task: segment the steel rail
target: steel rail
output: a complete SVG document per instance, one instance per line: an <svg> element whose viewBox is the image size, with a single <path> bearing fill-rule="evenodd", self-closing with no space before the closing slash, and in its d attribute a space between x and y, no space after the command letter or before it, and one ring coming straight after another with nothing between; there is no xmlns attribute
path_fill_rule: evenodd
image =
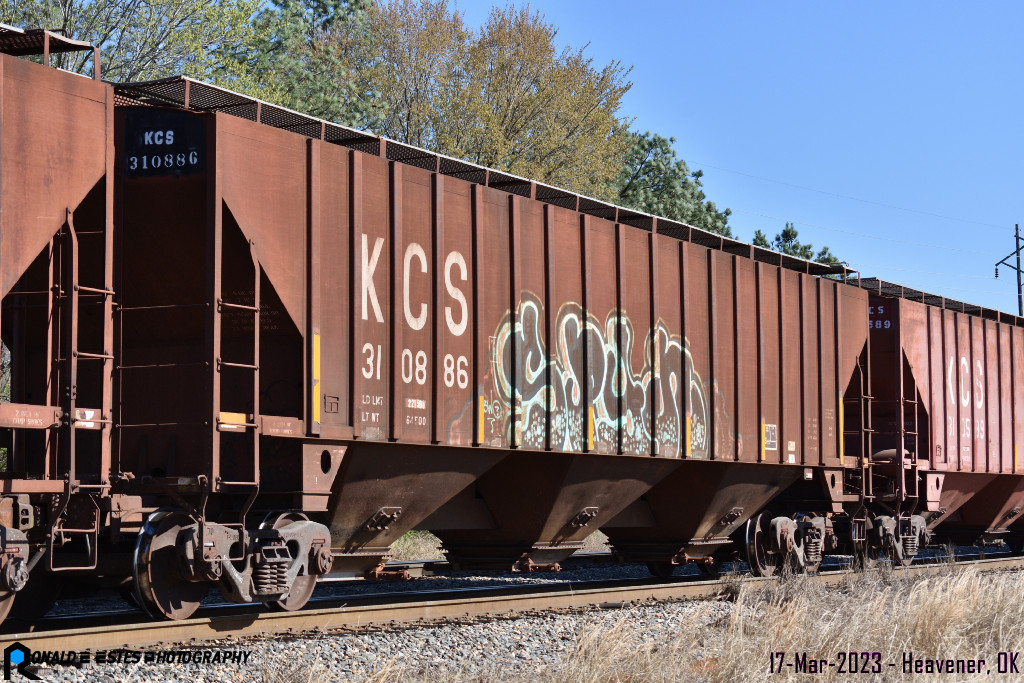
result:
<svg viewBox="0 0 1024 683"><path fill-rule="evenodd" d="M444 596L431 599L402 600L402 594L387 595L391 601L383 604L341 604L332 608L310 609L293 612L248 612L203 617L180 621L146 622L73 629L3 634L0 638L21 643L33 650L92 650L133 649L182 643L192 647L216 640L326 632L348 628L422 621L512 615L517 613L581 608L615 608L631 602L711 598L722 596L728 579L702 580L697 581L681 578L670 582L631 582L626 585L584 588L582 584L544 584L495 589L465 589L416 594L413 599L429 595ZM1011 556L956 563L956 566L972 566L984 571L1024 568L1024 556ZM940 562L895 568L914 576L926 576L942 572L955 565ZM840 585L852 572L841 570L808 576L809 580L828 585ZM765 584L777 579L748 577L740 578L742 586Z"/></svg>

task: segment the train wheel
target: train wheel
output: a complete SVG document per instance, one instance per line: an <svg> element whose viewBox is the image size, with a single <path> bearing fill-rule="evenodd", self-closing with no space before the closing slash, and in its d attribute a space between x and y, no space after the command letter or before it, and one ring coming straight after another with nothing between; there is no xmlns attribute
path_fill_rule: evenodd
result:
<svg viewBox="0 0 1024 683"><path fill-rule="evenodd" d="M264 603L276 610L285 611L297 611L306 605L313 593L317 582L316 575L309 574L296 577L289 592L284 599L268 601ZM269 515L260 525L260 529L280 529L294 522L309 521L303 513L282 513Z"/></svg>
<svg viewBox="0 0 1024 683"><path fill-rule="evenodd" d="M180 571L180 564L176 544L179 531L193 522L185 513L165 510L159 510L150 516L139 535L134 556L134 581L135 595L141 608L152 618L177 620L186 619L194 613L207 593L210 585L204 581L194 582L185 580Z"/></svg>
<svg viewBox="0 0 1024 683"><path fill-rule="evenodd" d="M661 579L665 579L673 576L676 566L670 561L658 561L654 562L647 562L646 565L649 572L655 577Z"/></svg>
<svg viewBox="0 0 1024 683"><path fill-rule="evenodd" d="M777 554L770 552L770 525L772 517L770 513L763 512L747 521L746 530L746 544L747 560L751 573L756 576L773 576L778 569L780 559Z"/></svg>

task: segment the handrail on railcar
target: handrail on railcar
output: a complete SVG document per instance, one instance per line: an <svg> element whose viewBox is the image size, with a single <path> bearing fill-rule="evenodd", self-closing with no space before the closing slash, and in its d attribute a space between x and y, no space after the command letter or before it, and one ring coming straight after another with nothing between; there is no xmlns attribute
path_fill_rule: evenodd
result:
<svg viewBox="0 0 1024 683"><path fill-rule="evenodd" d="M1024 318L1008 313L925 292L909 287L876 278L863 278L859 277L849 279L848 283L877 295L891 298L904 299L943 309L1004 323L1018 327L1024 327Z"/></svg>
<svg viewBox="0 0 1024 683"><path fill-rule="evenodd" d="M42 55L44 64L50 67L50 54L55 53L80 52L92 51L94 66L94 80L101 81L100 48L86 41L73 40L67 37L63 29L23 29L0 23L0 53L16 56L27 56Z"/></svg>
<svg viewBox="0 0 1024 683"><path fill-rule="evenodd" d="M615 222L621 223L811 275L840 277L843 281L856 272L845 264L823 264L787 255L703 230L694 226L605 202L564 189L548 185L375 135L369 132L343 126L184 76L178 76L151 81L114 83L117 106L161 106L206 113L221 112L391 160L419 167L439 174L458 178Z"/></svg>

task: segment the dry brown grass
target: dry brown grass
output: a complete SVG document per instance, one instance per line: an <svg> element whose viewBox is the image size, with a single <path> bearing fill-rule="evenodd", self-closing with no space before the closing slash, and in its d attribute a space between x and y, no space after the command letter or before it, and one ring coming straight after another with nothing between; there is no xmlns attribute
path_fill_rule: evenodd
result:
<svg viewBox="0 0 1024 683"><path fill-rule="evenodd" d="M708 681L808 680L787 667L783 675L769 676L770 652L786 652L790 664L796 652L837 663L837 652L879 652L880 673L856 676L858 680L894 681L934 680L937 676L903 671L903 654L911 652L920 659L985 659L986 669L975 675L960 673L941 677L957 681L988 680L987 668L996 673L997 652L1024 650L1024 605L1020 598L1020 573L984 574L973 568L948 568L941 575L915 580L885 570L871 575L849 575L843 585L830 589L813 585L802 576L770 584L767 588L743 591L723 633L718 666L707 674ZM835 666L813 677L814 681L848 680L851 674L840 674Z"/></svg>
<svg viewBox="0 0 1024 683"><path fill-rule="evenodd" d="M606 535L600 531L596 531L584 539L584 546L581 552L607 552L609 548Z"/></svg>
<svg viewBox="0 0 1024 683"><path fill-rule="evenodd" d="M443 557L440 540L428 531L410 531L403 535L391 548L394 560L413 560L436 559ZM607 536L600 531L596 531L584 540L583 552L604 552L608 550Z"/></svg>
<svg viewBox="0 0 1024 683"><path fill-rule="evenodd" d="M1024 607L1020 586L1023 577L1018 573L984 574L975 569L950 567L938 576L913 580L887 570L867 575L849 574L839 586L826 587L796 575L766 584L741 583L729 616L716 617L715 603L697 603L670 632L646 633L626 615L614 628L582 632L567 655L543 672L470 665L415 670L390 660L365 675L374 683L399 680L428 683L475 683L485 681L520 681L530 677L562 683L588 683L656 681L704 681L708 683L806 681L929 681L1021 680L1019 675L996 676L998 652L1024 652ZM785 652L789 664L796 653L806 653L807 659L825 659L836 663L838 652L879 652L881 671L851 676L832 667L811 677L786 666L781 675L769 673L772 652ZM903 652L912 652L919 659L983 659L991 673L934 675L903 672Z"/></svg>
<svg viewBox="0 0 1024 683"><path fill-rule="evenodd" d="M410 561L415 560L430 560L442 558L441 541L428 531L409 531L391 546L393 559Z"/></svg>

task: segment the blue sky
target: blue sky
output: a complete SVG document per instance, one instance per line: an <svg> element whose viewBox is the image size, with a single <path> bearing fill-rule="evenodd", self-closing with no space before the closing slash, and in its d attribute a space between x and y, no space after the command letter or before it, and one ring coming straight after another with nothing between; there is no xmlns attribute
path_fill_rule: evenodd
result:
<svg viewBox="0 0 1024 683"><path fill-rule="evenodd" d="M634 127L677 138L676 149L692 168L702 168L707 197L734 212L730 222L735 236L749 242L757 228L772 236L793 220L803 241L830 247L835 254L863 273L967 302L1017 313L1015 273L1004 268L994 280L994 263L1013 250L1014 223L1024 224L1024 38L1024 3L1004 1L976 2L612 2L604 0L535 0L530 4L559 29L559 42L577 47L589 43L587 52L598 64L618 60L634 68L621 113L635 118ZM457 4L471 26L482 24L493 2L462 0Z"/></svg>

